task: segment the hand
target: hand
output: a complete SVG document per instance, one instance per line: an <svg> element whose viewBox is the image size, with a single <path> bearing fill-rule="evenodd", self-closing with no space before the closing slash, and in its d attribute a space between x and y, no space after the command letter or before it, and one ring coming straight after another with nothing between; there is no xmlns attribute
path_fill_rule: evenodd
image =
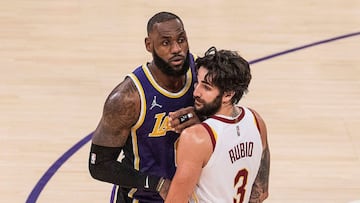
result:
<svg viewBox="0 0 360 203"><path fill-rule="evenodd" d="M171 180L167 179L165 179L165 181L160 189L159 194L163 199L164 200L165 200L168 193L171 182Z"/></svg>
<svg viewBox="0 0 360 203"><path fill-rule="evenodd" d="M174 112L170 112L169 115L169 127L173 129L172 130L178 133L181 133L183 129L195 124L200 123L200 120L194 111L194 107L185 107L187 108L182 108Z"/></svg>

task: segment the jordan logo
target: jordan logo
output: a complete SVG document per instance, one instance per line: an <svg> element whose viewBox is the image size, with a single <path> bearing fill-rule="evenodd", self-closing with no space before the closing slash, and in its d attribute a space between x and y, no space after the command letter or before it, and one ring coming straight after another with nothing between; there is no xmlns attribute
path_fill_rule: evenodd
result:
<svg viewBox="0 0 360 203"><path fill-rule="evenodd" d="M155 107L163 108L162 107L162 105L158 104L156 101L156 96L154 96L150 109L151 110Z"/></svg>

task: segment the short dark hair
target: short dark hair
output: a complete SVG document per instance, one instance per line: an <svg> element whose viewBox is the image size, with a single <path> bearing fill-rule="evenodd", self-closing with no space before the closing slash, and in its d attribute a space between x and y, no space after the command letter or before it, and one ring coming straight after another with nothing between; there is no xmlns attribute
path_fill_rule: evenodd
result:
<svg viewBox="0 0 360 203"><path fill-rule="evenodd" d="M232 103L236 103L242 98L243 94L248 92L248 87L252 77L249 65L249 63L236 52L228 50L221 50L217 51L215 47L210 47L206 52L204 57L197 58L196 63L196 69L198 70L201 66L205 67L208 71L204 79L219 88L221 94L225 92L232 91L236 92L232 99Z"/></svg>
<svg viewBox="0 0 360 203"><path fill-rule="evenodd" d="M176 15L172 13L168 12L160 12L154 15L154 16L150 18L147 24L147 34L150 35L148 34L152 31L154 24L164 22L175 19L178 19L183 26L183 23L181 19Z"/></svg>

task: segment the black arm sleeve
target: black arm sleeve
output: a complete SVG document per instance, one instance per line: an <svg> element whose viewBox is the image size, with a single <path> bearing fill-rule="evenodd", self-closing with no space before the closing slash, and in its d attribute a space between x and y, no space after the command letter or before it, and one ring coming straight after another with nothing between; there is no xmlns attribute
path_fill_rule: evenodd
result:
<svg viewBox="0 0 360 203"><path fill-rule="evenodd" d="M89 171L92 177L98 180L111 183L127 188L135 188L153 191L157 191L157 187L161 177L147 175L138 171L133 168L127 166L122 163L117 161L117 159L122 149L118 147L108 147L96 145L92 143L90 152L89 161Z"/></svg>

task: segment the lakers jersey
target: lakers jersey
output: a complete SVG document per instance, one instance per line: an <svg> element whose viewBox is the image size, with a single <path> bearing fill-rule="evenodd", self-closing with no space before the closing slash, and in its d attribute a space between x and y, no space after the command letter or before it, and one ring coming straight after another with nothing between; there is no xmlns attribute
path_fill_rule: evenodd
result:
<svg viewBox="0 0 360 203"><path fill-rule="evenodd" d="M207 130L212 138L214 145L214 150L207 164L202 170L199 182L196 186L194 194L190 202L213 203L248 203L253 183L257 175L260 164L262 152L263 148L261 138L255 117L251 111L245 107L241 107L242 113L236 118L221 116L213 116L201 123Z"/></svg>
<svg viewBox="0 0 360 203"><path fill-rule="evenodd" d="M134 70L129 76L137 87L141 100L141 109L139 118L137 122L131 130L131 135L123 148L125 157L123 161L135 169L150 175L172 179L175 173L175 143L180 135L170 130L168 126L168 113L185 107L194 105L193 93L194 89L194 82L196 79L194 59L190 53L190 67L186 75L186 81L184 86L179 92L173 93L164 89L157 84L147 65L143 65ZM164 202L158 193L133 189L129 192L128 196L142 202Z"/></svg>

